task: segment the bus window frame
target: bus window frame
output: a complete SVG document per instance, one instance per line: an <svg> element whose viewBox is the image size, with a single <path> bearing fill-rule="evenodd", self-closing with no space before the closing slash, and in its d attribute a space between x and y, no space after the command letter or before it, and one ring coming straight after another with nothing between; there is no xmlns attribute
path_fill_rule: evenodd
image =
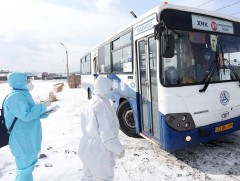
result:
<svg viewBox="0 0 240 181"><path fill-rule="evenodd" d="M133 50L134 52L133 37L133 29L131 26L131 28L126 30L116 36L115 36L111 39L98 47L98 65L97 69L98 73L102 75L106 75L111 73L118 74L133 74L134 66L134 55ZM124 48L128 46L131 46L131 50L132 66L132 71L130 72L117 72L113 71L113 56L112 54L113 52ZM106 45L110 44L110 57L111 71L109 72L103 72L105 73L100 72L99 54L99 49L106 46ZM121 37L129 33L130 33L131 33L131 42L122 46L118 47L117 49L113 50L113 42L117 40Z"/></svg>
<svg viewBox="0 0 240 181"><path fill-rule="evenodd" d="M90 75L92 73L91 66L91 53L89 53L87 54L80 59L80 71L81 75ZM89 56L89 61L90 65L89 66L89 71L91 71L87 73L85 72L83 73L82 69L82 65L87 63L88 61L87 60L87 56ZM84 63L83 61L84 59Z"/></svg>
<svg viewBox="0 0 240 181"><path fill-rule="evenodd" d="M126 74L133 73L133 63L134 65L133 60L133 56L132 58L133 54L132 50L133 48L132 43L128 43L130 44L127 44L118 48L114 50L113 49L111 53L112 63L112 73L119 74ZM129 47L130 45L131 52L131 56L132 70L130 72L126 72L122 71L123 72L118 72L113 70L113 53L119 51L119 50L123 50L124 48Z"/></svg>
<svg viewBox="0 0 240 181"><path fill-rule="evenodd" d="M98 47L98 67L97 68L99 69L96 69L98 73L102 75L106 75L110 73L112 73L112 64L111 51L112 45L111 41L109 41L105 43ZM100 65L99 52L100 48L104 47L105 49L105 46L109 45L110 45L110 72L101 72L100 69ZM104 62L105 64L105 61Z"/></svg>
<svg viewBox="0 0 240 181"><path fill-rule="evenodd" d="M167 85L166 82L165 84L162 77L166 74L164 73L163 75L163 62L165 58L163 56L161 51L159 50L160 59L159 57L160 62L160 66L159 77L160 75L159 79L162 86L167 88L176 87L194 86L197 85L203 85L206 83L198 82L200 83L195 83L179 84L171 84ZM231 82L238 82L237 78L236 80L229 80L213 81L209 83L211 84L215 84ZM212 33L209 31L203 31L193 30L195 31L187 30L176 30L175 31L190 32L194 32L210 34ZM240 37L229 35L231 34L222 33L218 33L218 35L223 36L235 37L240 39ZM160 49L161 49L161 40L162 36L160 36L160 40L159 41L160 45Z"/></svg>

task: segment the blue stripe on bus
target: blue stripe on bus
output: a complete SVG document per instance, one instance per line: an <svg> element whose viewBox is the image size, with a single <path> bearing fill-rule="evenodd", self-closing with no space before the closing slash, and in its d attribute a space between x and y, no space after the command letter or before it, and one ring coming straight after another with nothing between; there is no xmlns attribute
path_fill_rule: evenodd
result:
<svg viewBox="0 0 240 181"><path fill-rule="evenodd" d="M125 99L129 102L133 112L135 125L136 130L136 134L137 132L139 135L141 128L141 124L139 124L138 120L140 111L138 111L139 104L140 103L136 101L139 100L140 96L139 93L138 93L131 89L128 85L124 83L125 85L124 90L121 89L121 79L115 74L112 73L107 75L108 78L114 81L117 81L118 83L118 88L114 88L112 92L111 90L111 97L116 101L113 106L115 109L116 112L119 105L119 102L120 98L124 98Z"/></svg>
<svg viewBox="0 0 240 181"><path fill-rule="evenodd" d="M198 128L191 130L182 132L176 131L169 127L166 123L166 121L163 115L164 114L159 113L160 135L160 143L163 149L170 151L178 150L202 143L209 142L207 141L215 140L220 137L231 133L240 129L240 117L233 118L225 121L223 121L205 126L201 127L201 129L210 132L209 136L203 137L200 136L200 129ZM233 128L228 130L216 133L215 132L215 128L229 123L233 123ZM187 142L186 140L186 136L191 136L191 141Z"/></svg>

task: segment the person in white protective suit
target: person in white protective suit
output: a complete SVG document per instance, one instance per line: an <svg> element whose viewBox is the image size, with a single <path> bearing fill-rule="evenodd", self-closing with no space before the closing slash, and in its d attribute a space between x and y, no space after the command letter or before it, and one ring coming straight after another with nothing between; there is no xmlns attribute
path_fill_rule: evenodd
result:
<svg viewBox="0 0 240 181"><path fill-rule="evenodd" d="M116 157L122 158L125 152L124 147L120 142L118 138L119 126L119 122L115 112L111 106L108 95L112 88L112 81L107 78L102 76L98 76L94 85L93 97L92 98L87 105L81 115L81 126L83 135L80 142L78 153L80 158L84 165L84 175L82 179L83 181L92 180L105 180L109 181L114 179L114 168L116 164Z"/></svg>

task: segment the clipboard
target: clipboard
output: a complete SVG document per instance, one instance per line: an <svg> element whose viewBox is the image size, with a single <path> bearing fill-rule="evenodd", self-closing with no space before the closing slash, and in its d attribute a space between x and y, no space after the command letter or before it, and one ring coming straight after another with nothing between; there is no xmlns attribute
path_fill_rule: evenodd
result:
<svg viewBox="0 0 240 181"><path fill-rule="evenodd" d="M58 105L56 105L52 107L51 108L46 110L47 111L43 112L49 114L59 109L61 107Z"/></svg>

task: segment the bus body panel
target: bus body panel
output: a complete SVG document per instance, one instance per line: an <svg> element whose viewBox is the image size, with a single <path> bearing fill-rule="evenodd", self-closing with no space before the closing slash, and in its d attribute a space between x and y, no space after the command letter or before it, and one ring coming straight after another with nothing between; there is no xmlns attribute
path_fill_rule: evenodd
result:
<svg viewBox="0 0 240 181"><path fill-rule="evenodd" d="M195 123L196 127L206 126L206 125L230 119L236 117L240 116L240 93L239 95L240 88L238 82L233 82L229 83L214 84L210 85L207 91L203 93L199 93L199 89L201 89L204 85L192 86L187 86L176 89L172 88L163 88L161 92L163 93L159 95L159 112L162 112L163 114L172 113L176 113L187 112L191 114ZM221 103L221 92L226 92L230 95L228 104L225 105ZM208 118L206 121L206 117Z"/></svg>
<svg viewBox="0 0 240 181"><path fill-rule="evenodd" d="M128 101L129 102L133 112L135 125L136 127L136 132L139 133L140 133L140 128L139 117L138 113L139 114L137 103L137 97L135 79L134 81L135 76L124 75L108 74L107 77L113 81L113 92L112 90L110 94L110 98L111 102L113 102L112 106L117 113L120 101L120 99L124 99Z"/></svg>
<svg viewBox="0 0 240 181"><path fill-rule="evenodd" d="M90 89L91 89L92 92L94 87L94 85L93 87L95 79L93 75L81 75L81 87L87 90Z"/></svg>

